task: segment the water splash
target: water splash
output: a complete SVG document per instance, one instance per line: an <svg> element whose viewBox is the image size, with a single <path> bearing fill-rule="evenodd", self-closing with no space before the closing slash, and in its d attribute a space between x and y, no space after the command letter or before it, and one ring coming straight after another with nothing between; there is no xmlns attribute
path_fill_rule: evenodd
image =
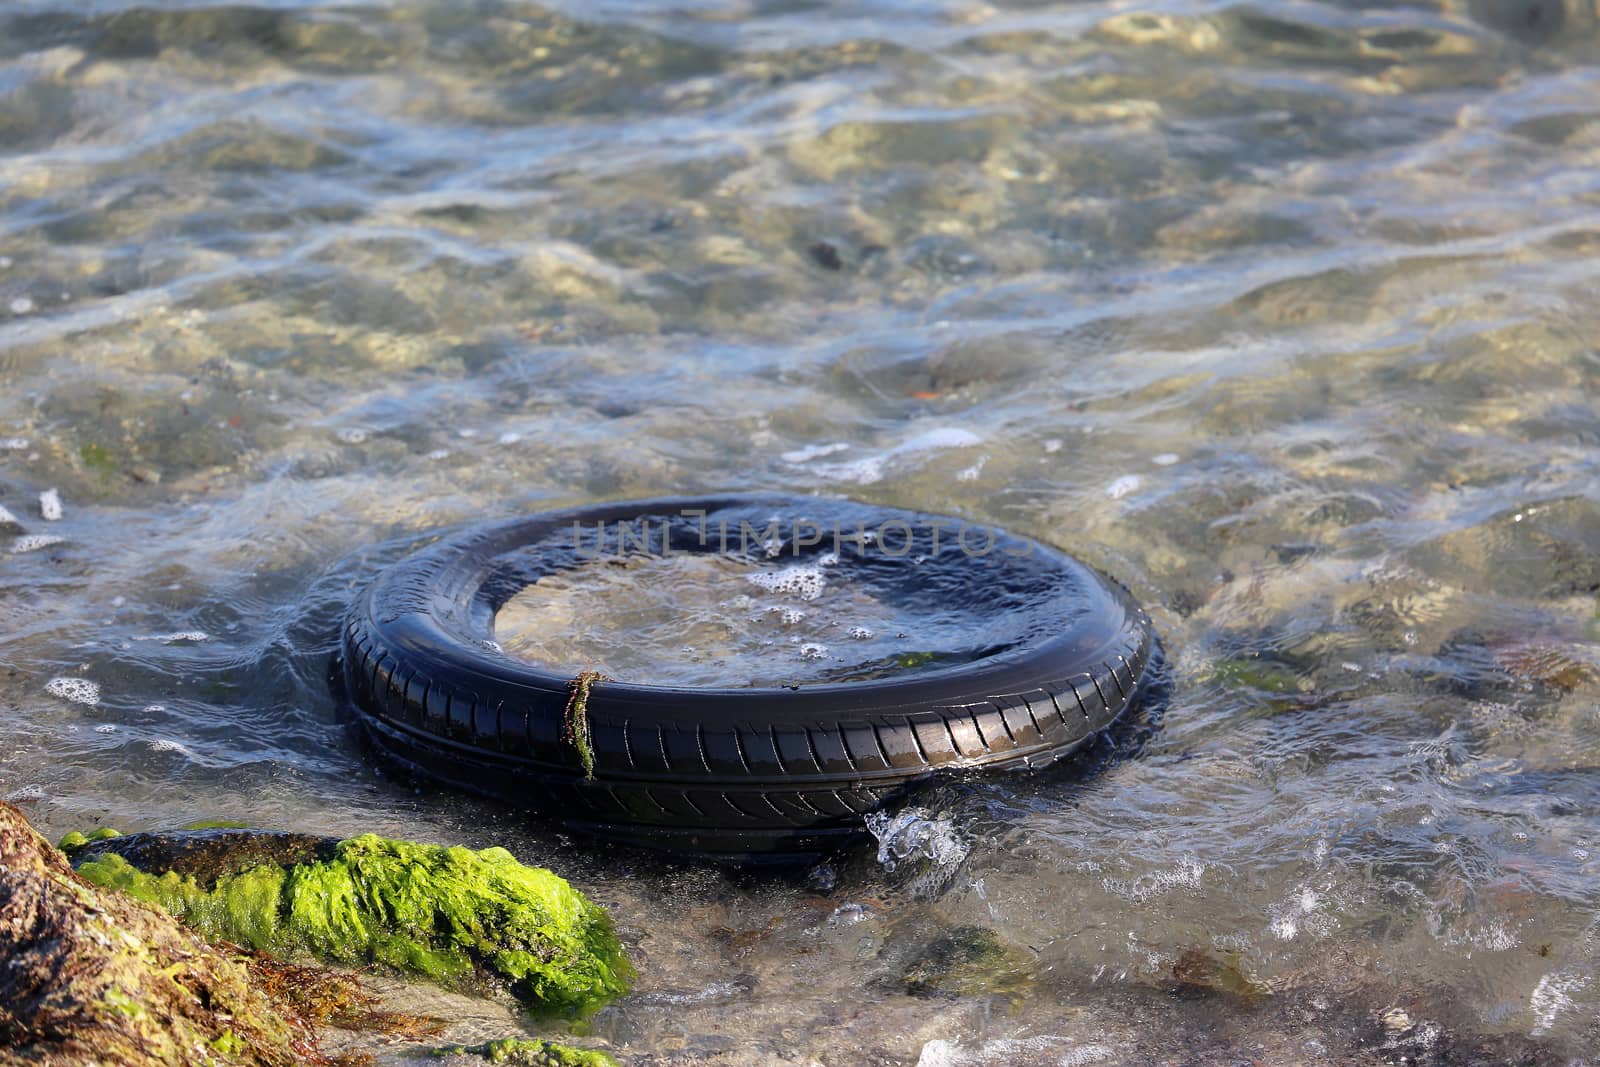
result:
<svg viewBox="0 0 1600 1067"><path fill-rule="evenodd" d="M909 860L927 860L935 870L952 870L968 855L969 847L950 819L934 815L925 808L911 807L898 812L872 812L865 817L866 827L878 841L877 860L890 873Z"/></svg>

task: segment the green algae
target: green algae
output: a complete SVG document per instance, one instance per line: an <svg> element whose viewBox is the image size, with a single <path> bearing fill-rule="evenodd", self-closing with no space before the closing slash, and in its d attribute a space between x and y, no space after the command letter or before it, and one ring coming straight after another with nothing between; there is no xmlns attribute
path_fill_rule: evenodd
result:
<svg viewBox="0 0 1600 1067"><path fill-rule="evenodd" d="M80 447L79 454L85 466L91 470L98 472L103 479L107 478L118 469L118 461L112 451L99 443L86 443Z"/></svg>
<svg viewBox="0 0 1600 1067"><path fill-rule="evenodd" d="M86 834L78 831L72 831L63 836L57 846L59 850L69 855L91 843L114 838L121 836L119 832L110 828L102 827L90 831Z"/></svg>
<svg viewBox="0 0 1600 1067"><path fill-rule="evenodd" d="M616 1067L616 1061L605 1053L593 1050L586 1050L535 1039L518 1039L506 1038L470 1046L451 1046L439 1049L434 1053L439 1056L468 1055L478 1056L490 1063L512 1067Z"/></svg>
<svg viewBox="0 0 1600 1067"><path fill-rule="evenodd" d="M80 862L77 873L95 884L118 889L165 909L205 936L284 956L304 955L350 965L379 964L454 988L470 988L488 977L500 981L528 1005L547 1010L583 1013L625 990L632 973L606 914L553 872L520 864L506 850L432 846L365 835L338 843L332 859L284 867L266 864L222 876L210 889L172 870L158 875L140 870L114 851Z"/></svg>
<svg viewBox="0 0 1600 1067"><path fill-rule="evenodd" d="M234 820L218 819L197 820L181 827L182 831L221 830L242 830L251 829L250 824Z"/></svg>
<svg viewBox="0 0 1600 1067"><path fill-rule="evenodd" d="M1005 943L993 929L975 925L962 925L948 931L933 940L905 967L900 979L906 991L914 995L942 994L958 996L1016 994L1035 981L1032 961L1019 949Z"/></svg>
<svg viewBox="0 0 1600 1067"><path fill-rule="evenodd" d="M586 779L593 780L594 760L589 721L586 712L588 696L593 685L605 679L598 671L589 670L581 672L569 683L570 696L565 711L565 737L575 747Z"/></svg>
<svg viewBox="0 0 1600 1067"><path fill-rule="evenodd" d="M1272 995L1271 986L1250 971L1243 955L1237 951L1217 952L1200 948L1191 948L1184 951L1171 966L1169 974L1176 991L1220 995L1247 1004L1256 1004Z"/></svg>
<svg viewBox="0 0 1600 1067"><path fill-rule="evenodd" d="M1283 695L1297 693L1300 689L1299 679L1293 672L1282 666L1268 661L1243 657L1218 660L1212 667L1212 679L1222 685L1230 687L1249 687L1268 694Z"/></svg>

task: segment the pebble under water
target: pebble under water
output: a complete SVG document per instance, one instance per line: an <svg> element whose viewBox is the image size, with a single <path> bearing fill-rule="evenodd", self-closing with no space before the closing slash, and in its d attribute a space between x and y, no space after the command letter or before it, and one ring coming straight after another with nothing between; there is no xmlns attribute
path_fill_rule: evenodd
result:
<svg viewBox="0 0 1600 1067"><path fill-rule="evenodd" d="M641 973L637 989L590 1022L585 1040L644 1065L1559 1064L1590 1062L1600 1037L1600 304L1600 15L1581 0L1429 0L1406 6L1347 2L895 0L866 4L398 0L394 3L25 0L0 9L0 790L51 836L105 822L129 832L219 818L302 832L494 844L555 868L613 910ZM351 738L326 684L337 624L355 589L437 529L596 500L748 490L843 496L995 524L1060 546L1119 578L1150 611L1167 650L1166 691L1090 753L1043 773L947 782L871 819L862 848L814 871L754 875L589 847L508 809L382 775ZM501 1005L449 998L450 1042L480 1041L523 1025Z"/></svg>

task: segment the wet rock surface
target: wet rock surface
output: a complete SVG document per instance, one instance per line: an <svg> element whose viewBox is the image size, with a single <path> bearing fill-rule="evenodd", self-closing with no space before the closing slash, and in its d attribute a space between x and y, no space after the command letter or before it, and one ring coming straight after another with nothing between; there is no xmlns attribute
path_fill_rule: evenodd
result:
<svg viewBox="0 0 1600 1067"><path fill-rule="evenodd" d="M187 914L211 939L204 939L158 906L174 900L139 883L110 884L101 865L110 857L132 872L135 859L169 881L197 888L202 877L215 893L244 871L329 862L338 856L338 842L305 835L230 829L120 835L107 831L66 835L70 858L105 885L86 880L69 866L68 854L49 846L14 805L0 801L0 1006L0 1064L104 1062L132 1067L176 1063L263 1064L358 1064L430 1054L457 1062L466 1058L533 1067L609 1067L607 1055L530 1036L502 1036L522 1029L527 1017L492 998L480 1008L471 997L447 1019L428 1013L456 995L392 983L376 992L350 972L286 960L232 943L272 924L262 915L239 918L237 930ZM452 1029L461 1037L495 1035L472 1045L438 1046L435 1039ZM234 909L262 902L250 896L233 901ZM422 852L411 857L421 866L433 854ZM479 919L492 928L495 917L484 912Z"/></svg>
<svg viewBox="0 0 1600 1067"><path fill-rule="evenodd" d="M329 861L336 856L338 840L330 837L248 829L210 829L192 831L148 832L102 837L77 843L70 834L60 843L75 867L110 854L118 855L134 867L147 872L172 872L183 878L192 878L201 888L212 889L219 879L259 866L291 867L298 864Z"/></svg>
<svg viewBox="0 0 1600 1067"><path fill-rule="evenodd" d="M206 944L164 913L122 895L97 890L75 876L63 855L36 833L16 807L0 801L0 990L0 1063L111 1063L136 1067L207 1061L286 1066L324 1061L309 1025L290 1005L263 992L242 962Z"/></svg>

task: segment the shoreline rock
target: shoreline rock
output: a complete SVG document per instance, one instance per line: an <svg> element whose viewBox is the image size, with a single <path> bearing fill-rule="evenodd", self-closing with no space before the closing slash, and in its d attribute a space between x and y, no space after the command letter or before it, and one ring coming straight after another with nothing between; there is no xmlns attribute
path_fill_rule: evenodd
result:
<svg viewBox="0 0 1600 1067"><path fill-rule="evenodd" d="M312 1027L289 1003L272 997L254 982L246 965L214 949L169 916L132 899L96 889L73 872L64 856L40 836L13 805L0 801L0 960L0 1064L96 1062L142 1067L185 1062L251 1064L272 1067L327 1063Z"/></svg>
<svg viewBox="0 0 1600 1067"><path fill-rule="evenodd" d="M136 1067L171 1064L352 1065L369 1062L370 1033L399 1039L437 1057L476 1056L493 1062L592 1067L614 1063L607 1054L519 1036L471 1046L427 1047L447 1024L405 1011L386 1011L354 974L305 960L381 967L471 993L490 983L512 991L525 1009L583 1015L626 988L632 973L605 912L552 872L523 866L502 849L468 850L366 837L344 840L232 829L126 835L107 830L67 835L60 852L35 831L18 808L0 801L0 1028L0 1067L33 1063L100 1062ZM318 1033L329 1027L350 1032L327 1054Z"/></svg>

